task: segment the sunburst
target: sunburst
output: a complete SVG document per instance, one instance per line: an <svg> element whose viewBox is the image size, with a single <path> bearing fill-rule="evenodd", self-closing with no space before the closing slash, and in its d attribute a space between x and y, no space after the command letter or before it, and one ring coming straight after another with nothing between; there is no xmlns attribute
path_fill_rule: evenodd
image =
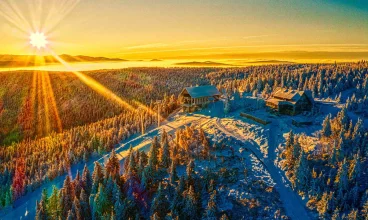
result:
<svg viewBox="0 0 368 220"><path fill-rule="evenodd" d="M40 32L35 32L30 35L30 44L34 47L38 49L38 50L46 48L47 44L48 46L48 42L47 38L44 33Z"/></svg>

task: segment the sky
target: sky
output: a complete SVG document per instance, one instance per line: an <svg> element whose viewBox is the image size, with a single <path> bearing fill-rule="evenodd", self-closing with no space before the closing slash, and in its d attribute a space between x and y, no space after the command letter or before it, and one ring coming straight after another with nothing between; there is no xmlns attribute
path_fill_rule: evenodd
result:
<svg viewBox="0 0 368 220"><path fill-rule="evenodd" d="M286 0L280 1L268 0L122 0L0 0L0 54L20 54L47 53L47 51L38 51L31 47L29 37L34 32L38 31L45 34L49 43L47 47L59 54L81 55L115 57L129 59L254 59L258 58L269 59L359 59L368 58L368 1L362 0Z"/></svg>

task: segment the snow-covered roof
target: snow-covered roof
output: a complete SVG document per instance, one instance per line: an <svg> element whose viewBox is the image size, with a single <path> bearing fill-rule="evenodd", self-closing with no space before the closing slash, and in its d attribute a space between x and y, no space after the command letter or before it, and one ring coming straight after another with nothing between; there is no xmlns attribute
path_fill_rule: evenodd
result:
<svg viewBox="0 0 368 220"><path fill-rule="evenodd" d="M270 98L266 100L268 101L266 102L271 103L275 105L281 105L285 104L284 105L286 104L295 105L296 102L290 101L286 101L275 98Z"/></svg>
<svg viewBox="0 0 368 220"><path fill-rule="evenodd" d="M188 87L185 88L185 89L192 98L210 97L212 96L221 95L221 94L215 86L209 85L205 85L207 86Z"/></svg>
<svg viewBox="0 0 368 220"><path fill-rule="evenodd" d="M277 88L273 94L272 97L279 99L286 100L294 102L298 102L300 98L304 95L305 95L309 98L312 103L313 101L313 99L309 91L300 91L283 88Z"/></svg>

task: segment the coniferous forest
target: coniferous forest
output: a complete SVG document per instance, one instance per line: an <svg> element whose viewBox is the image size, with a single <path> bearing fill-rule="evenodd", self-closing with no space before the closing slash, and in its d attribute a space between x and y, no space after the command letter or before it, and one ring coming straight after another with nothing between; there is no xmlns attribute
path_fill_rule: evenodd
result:
<svg viewBox="0 0 368 220"><path fill-rule="evenodd" d="M210 141L202 130L189 127L178 132L172 137L164 133L153 140L149 152L130 150L125 159L118 158L113 149L121 142L145 133L181 107L179 95L184 87L213 84L232 101L226 102L225 112L235 112L247 105L245 98L250 97L267 100L278 87L310 92L317 103L334 103L338 109L338 114L325 114L321 108L314 108L313 114L324 119L313 135L314 151L303 146L306 133L289 131L278 150L278 165L285 174L294 192L306 200L306 208L321 218L332 219L367 219L368 208L367 173L368 135L365 123L368 106L368 63L363 61L356 63L319 64L296 64L253 66L241 68L131 68L120 70L89 71L85 73L108 88L136 109L132 111L109 101L79 81L72 73L34 72L1 72L0 99L0 140L2 144L0 151L0 204L3 209L11 208L13 203L58 177L66 174L74 165L87 162L91 159L112 152L105 164L95 163L94 171L87 168L73 178L68 175L61 189L55 188L51 194L45 191L36 206L36 219L164 219L168 218L181 219L225 219L239 216L219 208L219 180L226 170L210 170L202 171L196 166L198 162L215 160L217 141ZM272 207L270 211L251 208L267 206L261 198L244 202L247 213L242 215L255 219L271 211L274 218L288 218L281 204L279 210ZM263 191L269 191L277 196L275 190L264 187ZM54 97L38 88L53 92ZM46 105L45 100L55 105Z"/></svg>

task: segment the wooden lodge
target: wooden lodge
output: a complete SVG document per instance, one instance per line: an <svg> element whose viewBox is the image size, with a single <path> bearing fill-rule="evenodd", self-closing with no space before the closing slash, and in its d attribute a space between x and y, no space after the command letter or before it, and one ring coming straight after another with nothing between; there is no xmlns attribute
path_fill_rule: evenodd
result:
<svg viewBox="0 0 368 220"><path fill-rule="evenodd" d="M277 88L270 98L266 100L266 106L282 114L292 115L296 115L306 111L312 111L313 106L314 104L314 100L310 92L311 91L300 91L282 88Z"/></svg>
<svg viewBox="0 0 368 220"><path fill-rule="evenodd" d="M184 88L182 92L180 93L179 98L181 99L183 110L186 112L193 112L197 110L205 107L212 102L217 102L220 98L221 94L218 89L214 86L210 85L205 85L207 86L188 87Z"/></svg>

